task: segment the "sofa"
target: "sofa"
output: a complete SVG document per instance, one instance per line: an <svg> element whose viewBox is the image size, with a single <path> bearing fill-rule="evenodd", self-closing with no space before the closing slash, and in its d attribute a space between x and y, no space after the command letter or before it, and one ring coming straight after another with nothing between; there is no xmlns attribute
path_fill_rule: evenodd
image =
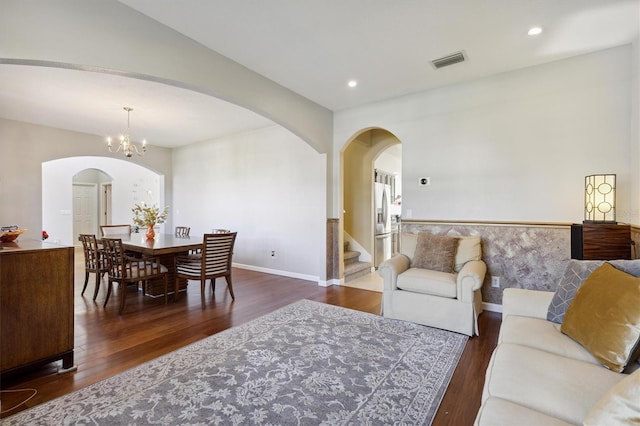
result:
<svg viewBox="0 0 640 426"><path fill-rule="evenodd" d="M640 339L640 278L640 261L623 261L603 262L571 260L556 292L509 288L503 292L503 318L496 347L487 368L481 404L475 421L476 425L616 425L640 424L640 364L636 361ZM629 276L628 294L612 295L618 291L619 272ZM618 347L620 337L613 338L617 330L624 330L625 344ZM588 337L584 338L570 328L579 323ZM599 343L588 339L600 334L605 337ZM616 357L610 352L624 348L622 357ZM613 311L604 306L612 301L614 306ZM623 316L621 321L605 315ZM603 351L602 344L611 345ZM611 328L616 321L618 328Z"/></svg>
<svg viewBox="0 0 640 426"><path fill-rule="evenodd" d="M382 313L384 317L403 320L456 332L471 336L478 333L477 319L482 310L482 302L481 289L486 272L486 264L482 261L481 240L479 236L442 236L421 232L417 234L402 233L400 253L380 264L378 272L383 279Z"/></svg>

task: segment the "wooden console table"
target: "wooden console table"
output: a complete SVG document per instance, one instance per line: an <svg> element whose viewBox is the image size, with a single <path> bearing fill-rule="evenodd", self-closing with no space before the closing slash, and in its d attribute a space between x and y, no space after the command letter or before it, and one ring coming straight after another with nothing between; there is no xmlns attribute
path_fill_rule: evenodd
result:
<svg viewBox="0 0 640 426"><path fill-rule="evenodd" d="M0 375L14 374L35 366L63 359L61 372L74 370L74 247L46 243L39 240L25 240L11 243L0 243Z"/></svg>

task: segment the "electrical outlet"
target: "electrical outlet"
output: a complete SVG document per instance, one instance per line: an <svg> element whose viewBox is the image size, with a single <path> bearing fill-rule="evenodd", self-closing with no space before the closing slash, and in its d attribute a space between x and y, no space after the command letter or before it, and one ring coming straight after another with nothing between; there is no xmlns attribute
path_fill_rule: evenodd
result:
<svg viewBox="0 0 640 426"><path fill-rule="evenodd" d="M496 276L492 276L491 279L491 286L494 288L500 288L500 277Z"/></svg>

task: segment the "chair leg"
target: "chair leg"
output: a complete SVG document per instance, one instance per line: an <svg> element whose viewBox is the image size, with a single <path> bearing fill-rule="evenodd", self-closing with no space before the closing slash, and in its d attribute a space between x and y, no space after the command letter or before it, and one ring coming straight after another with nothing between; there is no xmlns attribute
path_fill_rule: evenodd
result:
<svg viewBox="0 0 640 426"><path fill-rule="evenodd" d="M201 300L202 308L204 311L205 307L205 289L206 279L201 279Z"/></svg>
<svg viewBox="0 0 640 426"><path fill-rule="evenodd" d="M233 292L231 275L229 274L224 276L227 282L229 292L230 292L233 301L234 300L235 300L234 292Z"/></svg>
<svg viewBox="0 0 640 426"><path fill-rule="evenodd" d="M164 275L164 287L165 301L165 305L168 304L168 278L166 272Z"/></svg>
<svg viewBox="0 0 640 426"><path fill-rule="evenodd" d="M174 298L174 303L177 302L178 298L178 294L180 285L180 280L176 275L175 282L175 286L173 300Z"/></svg>
<svg viewBox="0 0 640 426"><path fill-rule="evenodd" d="M87 271L85 271L85 279L83 289L81 293L82 297L83 296L85 291L87 287L89 275L89 272ZM94 299L95 301L95 298Z"/></svg>
<svg viewBox="0 0 640 426"><path fill-rule="evenodd" d="M126 284L123 280L120 283L120 290L119 288L120 294L120 303L119 312L117 313L121 314L124 310L126 298Z"/></svg>
<svg viewBox="0 0 640 426"><path fill-rule="evenodd" d="M211 278L211 288L213 294L215 291L216 282L216 278L214 277L215 278Z"/></svg>
<svg viewBox="0 0 640 426"><path fill-rule="evenodd" d="M106 308L106 306L111 294L113 283L113 281L109 280L108 281L108 286L107 295L104 303L103 308Z"/></svg>
<svg viewBox="0 0 640 426"><path fill-rule="evenodd" d="M93 301L95 301L97 297L98 294L101 281L101 274L98 270L98 272L96 272L96 277L95 288L94 292Z"/></svg>

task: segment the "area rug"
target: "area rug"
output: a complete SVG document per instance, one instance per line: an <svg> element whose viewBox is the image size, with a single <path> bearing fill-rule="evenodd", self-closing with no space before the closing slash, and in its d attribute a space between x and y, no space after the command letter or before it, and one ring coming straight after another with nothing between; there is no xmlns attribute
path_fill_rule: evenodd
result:
<svg viewBox="0 0 640 426"><path fill-rule="evenodd" d="M430 424L433 418L466 343L467 336L311 301L303 300L242 325L229 329L105 380L4 419L2 425L52 425L85 424L124 425L153 424L167 425L240 424L273 425Z"/></svg>

